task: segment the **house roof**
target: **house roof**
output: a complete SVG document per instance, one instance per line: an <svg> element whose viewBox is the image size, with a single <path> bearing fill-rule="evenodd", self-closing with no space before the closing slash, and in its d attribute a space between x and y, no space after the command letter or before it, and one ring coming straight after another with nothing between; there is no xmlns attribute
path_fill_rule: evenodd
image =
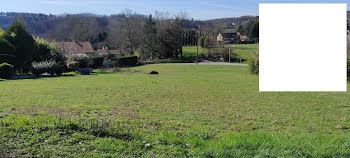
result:
<svg viewBox="0 0 350 158"><path fill-rule="evenodd" d="M94 53L94 50L90 42L78 42L74 41L72 42L59 42L59 44L61 48L61 50L65 53L75 54L79 53L92 54Z"/></svg>
<svg viewBox="0 0 350 158"><path fill-rule="evenodd" d="M221 32L223 33L236 33L238 32L234 29L226 29Z"/></svg>
<svg viewBox="0 0 350 158"><path fill-rule="evenodd" d="M103 56L114 55L123 55L123 53L119 50L112 50L102 49L98 49L97 52Z"/></svg>

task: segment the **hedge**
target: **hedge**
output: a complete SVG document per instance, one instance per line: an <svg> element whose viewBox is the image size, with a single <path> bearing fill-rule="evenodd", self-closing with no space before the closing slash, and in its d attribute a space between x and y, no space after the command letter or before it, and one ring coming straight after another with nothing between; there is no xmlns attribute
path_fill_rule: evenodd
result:
<svg viewBox="0 0 350 158"><path fill-rule="evenodd" d="M93 62L92 67L96 69L97 68L102 67L104 61L104 57L102 56L93 56L92 58Z"/></svg>
<svg viewBox="0 0 350 158"><path fill-rule="evenodd" d="M115 59L116 63L116 66L119 67L128 67L137 65L138 61L138 60L137 56L130 56L128 57L118 57Z"/></svg>

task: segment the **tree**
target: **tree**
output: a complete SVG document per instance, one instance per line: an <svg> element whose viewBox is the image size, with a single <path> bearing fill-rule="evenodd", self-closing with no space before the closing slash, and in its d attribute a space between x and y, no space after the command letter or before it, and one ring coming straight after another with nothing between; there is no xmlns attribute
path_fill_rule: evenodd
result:
<svg viewBox="0 0 350 158"><path fill-rule="evenodd" d="M54 42L49 42L45 40L42 38L37 37L36 39L35 37L35 45L33 53L32 61L38 62L51 60L55 60L54 58L60 55L61 54L59 51L59 46ZM61 58L60 61L56 61L58 62L62 62ZM56 55L57 54L59 55ZM63 54L62 55L63 57Z"/></svg>
<svg viewBox="0 0 350 158"><path fill-rule="evenodd" d="M259 22L256 20L250 20L247 24L246 31L247 31L246 33L248 37L248 38L252 40L253 39L259 38Z"/></svg>
<svg viewBox="0 0 350 158"><path fill-rule="evenodd" d="M33 52L34 44L35 43L33 38L26 30L24 25L15 20L8 30L6 32L4 36L4 37L10 44L14 46L15 50L12 55L16 56L15 57L14 61L10 64L13 64L16 70L20 72L24 72L22 70L29 71L32 60L32 56Z"/></svg>
<svg viewBox="0 0 350 158"><path fill-rule="evenodd" d="M239 25L238 30L237 31L242 35L246 34L245 33L245 27L243 25Z"/></svg>
<svg viewBox="0 0 350 158"><path fill-rule="evenodd" d="M188 25L189 14L188 13L184 11L180 11L176 16L175 23L176 24L180 27L177 28L181 30L176 30L179 32L177 32L179 37L178 38L182 40L180 41L178 41L178 45L179 51L181 58L183 57L183 50L184 38L185 26Z"/></svg>
<svg viewBox="0 0 350 158"><path fill-rule="evenodd" d="M72 33L72 39L78 41L85 41L94 42L94 41L97 37L98 36L97 29L98 28L96 19L93 17L81 17L77 19L79 20L79 22L74 24L73 26Z"/></svg>
<svg viewBox="0 0 350 158"><path fill-rule="evenodd" d="M0 63L6 62L10 62L9 60L11 57L14 51L14 49L13 45L10 44L4 37L5 32L0 28Z"/></svg>
<svg viewBox="0 0 350 158"><path fill-rule="evenodd" d="M176 16L173 20L171 17L170 19L168 13L164 13L156 12L157 39L159 43L159 52L157 57L162 59L165 58L178 58L179 55L182 55L182 49L183 37L185 16L181 15Z"/></svg>
<svg viewBox="0 0 350 158"><path fill-rule="evenodd" d="M3 63L7 62L8 63L13 63L13 60L15 56L13 56L13 53L15 49L14 48L9 42L4 39L0 37L0 64Z"/></svg>
<svg viewBox="0 0 350 158"><path fill-rule="evenodd" d="M142 22L143 20L141 16L136 14L132 14L131 11L129 11L125 13L125 18L121 20L121 22L119 30L119 37L120 35L119 42L120 40L122 50L126 53L130 55L133 55L138 48L139 48L141 40L140 39L142 28Z"/></svg>
<svg viewBox="0 0 350 158"><path fill-rule="evenodd" d="M54 42L49 42L45 40L42 38L37 37L36 39L35 37L35 44L33 56L32 60L32 64L33 70L32 68L32 73L37 74L47 72L51 74L55 74L59 75L66 71L66 57L61 53L59 51L58 45Z"/></svg>
<svg viewBox="0 0 350 158"><path fill-rule="evenodd" d="M98 42L102 42L106 41L106 40L108 36L107 32L102 32L100 33L99 34L97 40Z"/></svg>
<svg viewBox="0 0 350 158"><path fill-rule="evenodd" d="M159 47L157 43L157 31L156 24L153 19L151 14L149 16L145 21L145 23L142 32L142 43L140 53L140 57L144 59L155 59L157 56Z"/></svg>
<svg viewBox="0 0 350 158"><path fill-rule="evenodd" d="M157 39L159 46L159 52L157 58L161 58L162 59L167 58L174 57L175 52L174 54L175 49L174 48L176 44L176 39L174 30L172 22L169 19L161 17L160 19L158 16L156 24L157 32Z"/></svg>
<svg viewBox="0 0 350 158"><path fill-rule="evenodd" d="M203 48L205 47L204 44L205 40L205 36L200 36L199 41L200 46Z"/></svg>
<svg viewBox="0 0 350 158"><path fill-rule="evenodd" d="M180 55L182 59L183 53L182 49L183 45L183 38L184 26L185 20L187 16L184 14L185 15L179 14L175 19L173 23L174 39L174 41L173 41L175 45L174 49L176 58Z"/></svg>

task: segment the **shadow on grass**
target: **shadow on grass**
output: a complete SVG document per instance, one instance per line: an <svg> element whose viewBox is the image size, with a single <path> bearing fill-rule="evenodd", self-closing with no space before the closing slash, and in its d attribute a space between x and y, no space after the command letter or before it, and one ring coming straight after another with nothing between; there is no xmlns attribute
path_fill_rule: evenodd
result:
<svg viewBox="0 0 350 158"><path fill-rule="evenodd" d="M48 78L64 77L69 77L76 76L80 75L80 74L73 72L68 72L70 73L65 73L61 75L42 75L38 76L34 75L22 75L14 76L11 78L6 80L21 80L32 79ZM5 80L1 79L0 80L1 81L5 81Z"/></svg>

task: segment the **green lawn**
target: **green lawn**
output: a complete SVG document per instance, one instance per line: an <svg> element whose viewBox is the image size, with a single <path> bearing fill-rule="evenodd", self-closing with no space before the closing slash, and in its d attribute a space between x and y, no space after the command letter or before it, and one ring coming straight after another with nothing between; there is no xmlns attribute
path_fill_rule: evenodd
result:
<svg viewBox="0 0 350 158"><path fill-rule="evenodd" d="M197 47L195 46L185 46L187 47L183 47L183 55L186 56L196 56L197 54ZM198 53L200 54L204 54L208 53L208 49L207 49L200 47L198 49Z"/></svg>
<svg viewBox="0 0 350 158"><path fill-rule="evenodd" d="M257 52L258 48L258 44L236 44L232 45L227 45L224 47L229 47L233 48L233 52L237 54L238 55L237 58L247 60L252 54ZM195 46L192 46L188 47L183 47L183 52L184 56L196 56L197 51L197 47ZM203 54L208 53L208 49L203 48L199 47L199 54Z"/></svg>
<svg viewBox="0 0 350 158"><path fill-rule="evenodd" d="M229 45L225 47L229 47L233 48L233 52L237 54L238 56L236 57L243 59L248 60L250 56L258 51L258 44L237 44L233 45Z"/></svg>
<svg viewBox="0 0 350 158"><path fill-rule="evenodd" d="M350 93L315 93L279 93L275 92L267 93L258 93L258 77L248 73L247 67L233 66L163 65L149 65L127 69L117 73L49 78L0 81L0 155L11 157L117 157L225 157L350 157L350 130L345 128L350 126ZM146 73L152 70L156 70L161 74L152 76ZM336 128L339 124L343 129Z"/></svg>

